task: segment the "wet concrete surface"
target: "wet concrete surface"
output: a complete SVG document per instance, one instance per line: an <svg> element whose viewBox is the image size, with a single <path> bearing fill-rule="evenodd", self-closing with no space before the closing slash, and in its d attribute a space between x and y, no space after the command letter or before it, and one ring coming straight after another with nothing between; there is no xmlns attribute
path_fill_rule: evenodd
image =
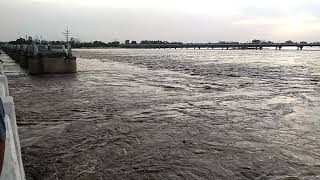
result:
<svg viewBox="0 0 320 180"><path fill-rule="evenodd" d="M73 51L78 58L78 75L54 75L28 76L9 59L3 56L9 81L10 93L14 97L18 124L26 173L28 179L198 179L320 179L320 62L320 51L313 51L233 50L227 51L213 50L156 50L93 49Z"/></svg>

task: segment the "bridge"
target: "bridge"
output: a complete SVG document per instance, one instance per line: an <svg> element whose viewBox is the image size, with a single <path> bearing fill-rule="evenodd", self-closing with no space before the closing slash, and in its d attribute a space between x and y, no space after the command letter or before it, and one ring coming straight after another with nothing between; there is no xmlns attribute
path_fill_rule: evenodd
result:
<svg viewBox="0 0 320 180"><path fill-rule="evenodd" d="M262 44L242 43L237 44L221 43L207 43L201 44L195 43L190 43L186 44L125 44L120 46L123 48L127 48L148 49L190 49L188 48L195 49L204 49L202 48L211 49L241 49L243 50L248 49L252 49L261 50L264 48L275 48L276 50L280 50L284 47L296 47L298 51L299 50L303 50L304 47L320 47L320 43L308 43L304 44L294 43L282 43Z"/></svg>

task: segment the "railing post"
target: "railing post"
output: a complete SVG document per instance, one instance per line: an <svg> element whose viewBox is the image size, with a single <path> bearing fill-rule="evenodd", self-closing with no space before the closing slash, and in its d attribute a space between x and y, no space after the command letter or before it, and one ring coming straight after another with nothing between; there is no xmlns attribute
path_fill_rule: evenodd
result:
<svg viewBox="0 0 320 180"><path fill-rule="evenodd" d="M35 44L33 44L33 56L37 56L38 54L38 46Z"/></svg>
<svg viewBox="0 0 320 180"><path fill-rule="evenodd" d="M3 62L4 61L0 59L0 73L4 75Z"/></svg>

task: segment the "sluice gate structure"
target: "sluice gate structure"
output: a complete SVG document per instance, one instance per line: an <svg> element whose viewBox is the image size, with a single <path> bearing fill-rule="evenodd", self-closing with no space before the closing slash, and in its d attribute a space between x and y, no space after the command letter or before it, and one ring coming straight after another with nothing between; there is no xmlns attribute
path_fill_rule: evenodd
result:
<svg viewBox="0 0 320 180"><path fill-rule="evenodd" d="M9 44L2 47L3 51L7 54L14 60L19 63L21 67L28 69L29 74L34 75L41 74L64 73L77 73L77 68L76 57L72 56L70 45L67 50L64 45L35 45L37 44L29 45L13 45Z"/></svg>

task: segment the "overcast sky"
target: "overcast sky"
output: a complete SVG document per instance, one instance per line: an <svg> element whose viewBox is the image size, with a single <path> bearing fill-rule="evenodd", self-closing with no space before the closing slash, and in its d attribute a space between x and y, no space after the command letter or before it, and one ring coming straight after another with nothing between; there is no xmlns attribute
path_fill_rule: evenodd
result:
<svg viewBox="0 0 320 180"><path fill-rule="evenodd" d="M272 40L276 42L285 40L304 41L320 41L320 0L0 0L0 41L11 40L28 35L41 37L48 40L61 40L65 37L61 34L66 27L70 27L72 36L84 41L91 41L96 40L109 41L118 40L123 41L127 39L134 40L149 40L153 39L188 42L214 42L222 40L231 41L231 40L244 42L254 39Z"/></svg>

